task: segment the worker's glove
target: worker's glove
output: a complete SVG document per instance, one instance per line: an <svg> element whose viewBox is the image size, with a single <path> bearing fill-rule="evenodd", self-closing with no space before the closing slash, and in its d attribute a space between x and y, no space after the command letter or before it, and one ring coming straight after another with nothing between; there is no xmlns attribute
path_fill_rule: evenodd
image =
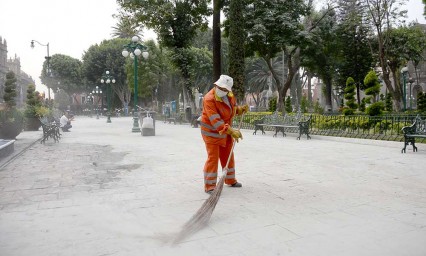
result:
<svg viewBox="0 0 426 256"><path fill-rule="evenodd" d="M243 106L239 106L237 110L237 115L241 115L247 113L249 109L249 106L247 105L241 105Z"/></svg>
<svg viewBox="0 0 426 256"><path fill-rule="evenodd" d="M238 142L239 139L242 139L242 135L240 131L238 130L232 129L234 128L229 127L226 132L228 134L234 139Z"/></svg>

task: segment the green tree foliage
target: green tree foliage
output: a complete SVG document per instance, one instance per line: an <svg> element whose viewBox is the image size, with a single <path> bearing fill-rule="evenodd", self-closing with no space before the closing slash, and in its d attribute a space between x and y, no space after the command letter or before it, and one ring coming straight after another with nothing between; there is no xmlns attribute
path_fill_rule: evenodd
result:
<svg viewBox="0 0 426 256"><path fill-rule="evenodd" d="M426 47L426 35L421 27L415 25L410 26L401 26L397 28L393 28L388 30L384 33L386 37L387 47L387 52L388 66L392 73L394 84L394 89L400 97L395 100L402 100L403 92L403 84L400 83L400 69L405 65L407 61L411 60L416 68L421 60L423 60L423 54Z"/></svg>
<svg viewBox="0 0 426 256"><path fill-rule="evenodd" d="M206 0L194 1L190 0L176 1L161 1L139 0L135 1L121 0L116 1L122 9L119 17L127 17L133 20L135 24L141 24L155 31L158 35L160 44L168 48L173 52L171 55L172 62L179 70L184 80L182 84L185 98L193 105L191 92L192 88L190 77L190 65L192 62L192 56L188 50L193 40L197 33L197 30L201 28L206 29L208 22L207 17L212 13L208 5L210 1Z"/></svg>
<svg viewBox="0 0 426 256"><path fill-rule="evenodd" d="M229 75L233 78L234 82L233 91L237 97L239 101L243 100L245 94L244 83L245 78L244 75L245 68L244 55L244 48L245 40L243 11L244 7L244 0L234 0L230 2L229 11L228 15L229 23Z"/></svg>
<svg viewBox="0 0 426 256"><path fill-rule="evenodd" d="M131 19L127 16L118 16L118 21L116 25L112 27L113 31L111 34L114 38L125 38L129 39L136 35L137 36L141 35L142 30L140 26L136 23L133 23Z"/></svg>
<svg viewBox="0 0 426 256"><path fill-rule="evenodd" d="M381 101L377 101L379 102L375 102L367 107L365 111L367 115L374 116L381 115L385 107L384 103Z"/></svg>
<svg viewBox="0 0 426 256"><path fill-rule="evenodd" d="M291 103L291 99L290 96L287 96L286 100L285 101L285 110L287 113L291 113L293 111Z"/></svg>
<svg viewBox="0 0 426 256"><path fill-rule="evenodd" d="M205 30L199 29L198 28L197 33L196 35L193 39L191 43L192 46L196 48L206 48L210 51L212 51L213 50L212 35L213 34L212 29L209 28Z"/></svg>
<svg viewBox="0 0 426 256"><path fill-rule="evenodd" d="M371 70L366 76L364 80L365 92L366 95L370 96L368 100L373 102L373 103L377 101L377 95L379 94L381 85L376 74L374 70Z"/></svg>
<svg viewBox="0 0 426 256"><path fill-rule="evenodd" d="M43 102L38 91L35 91L35 86L33 85L29 85L27 89L27 94L25 114L26 117L36 117L37 115L37 107L41 107L43 104Z"/></svg>
<svg viewBox="0 0 426 256"><path fill-rule="evenodd" d="M399 75L395 67L391 68L390 62L389 50L395 45L392 45L391 40L388 40L388 35L387 31L389 31L406 15L406 11L399 10L406 0L364 0L363 3L367 5L366 11L368 15L368 19L367 20L374 29L377 40L376 48L377 50L379 65L381 67L383 79L387 89L392 95L395 101L396 110L400 111L401 107L402 93L401 94L400 84L398 80ZM393 82L390 79L392 72Z"/></svg>
<svg viewBox="0 0 426 256"><path fill-rule="evenodd" d="M16 106L16 98L17 94L16 89L16 82L17 80L15 76L14 72L10 71L6 74L6 79L4 87L4 91L3 98L7 108L10 109L11 109Z"/></svg>
<svg viewBox="0 0 426 256"><path fill-rule="evenodd" d="M191 71L191 75L192 83L196 89L198 87L200 92L206 92L208 89L215 81L212 80L213 65L212 64L212 52L205 48L199 48L191 47L190 49L193 56L193 63L194 64L190 65Z"/></svg>
<svg viewBox="0 0 426 256"><path fill-rule="evenodd" d="M129 43L128 39L115 38L117 39L105 40L98 44L90 46L83 56L82 75L84 78L86 86L88 92L90 92L97 86L101 86L100 79L106 70L110 71L111 75L115 78L116 82L112 87L113 90L120 100L123 106L129 102L131 98L131 94L129 86L127 82L127 76L125 68L126 60L121 53L125 44ZM102 91L106 92L105 84L103 86ZM128 59L130 66L134 63L129 59Z"/></svg>
<svg viewBox="0 0 426 256"><path fill-rule="evenodd" d="M308 112L309 102L306 96L304 95L303 94L301 101L301 111L302 113L306 113Z"/></svg>
<svg viewBox="0 0 426 256"><path fill-rule="evenodd" d="M314 105L314 112L319 114L323 114L324 113L324 109L323 108L319 102L319 100L317 100Z"/></svg>
<svg viewBox="0 0 426 256"><path fill-rule="evenodd" d="M284 50L287 56L299 55L300 50L299 46L304 46L308 40L309 36L306 32L301 22L302 17L309 13L310 7L302 0L276 1L270 0L264 1L254 0L246 1L246 6L244 14L245 30L247 34L246 45L246 51L247 55L255 54L264 59L267 64L270 65L270 59L273 58ZM282 81L280 77L269 67L275 81L279 89L279 98L283 101L286 94L291 85L291 82L295 73L298 69L298 62L292 58L288 57L287 62L292 66L289 66L289 74L286 81ZM277 103L281 109L282 102Z"/></svg>
<svg viewBox="0 0 426 256"><path fill-rule="evenodd" d="M388 92L385 98L385 110L389 112L392 112L393 110L392 97L393 96L389 93Z"/></svg>
<svg viewBox="0 0 426 256"><path fill-rule="evenodd" d="M346 86L344 90L344 97L346 101L346 108L344 108L343 113L345 115L352 115L358 107L358 105L355 101L355 93L356 95L355 89L356 91L355 80L351 77L349 77L346 82Z"/></svg>
<svg viewBox="0 0 426 256"><path fill-rule="evenodd" d="M417 96L417 108L419 112L426 113L426 93L420 92L419 92Z"/></svg>
<svg viewBox="0 0 426 256"><path fill-rule="evenodd" d="M57 103L58 109L63 109L61 110L67 109L67 106L71 105L72 101L68 94L64 91L63 90L59 90L56 94L55 92L55 100L54 98L56 105ZM98 105L96 104L98 103L94 102L95 105Z"/></svg>
<svg viewBox="0 0 426 256"><path fill-rule="evenodd" d="M247 91L252 95L257 107L260 102L261 98L260 97L266 93L270 85L272 91L278 90L276 82L272 77L269 66L263 58L250 57L246 61L246 76L245 74L246 80ZM270 64L278 76L282 76L283 74L282 61L278 58L272 58Z"/></svg>
<svg viewBox="0 0 426 256"><path fill-rule="evenodd" d="M426 0L422 0L423 4L425 5L424 10L423 16L424 15L426 18Z"/></svg>
<svg viewBox="0 0 426 256"><path fill-rule="evenodd" d="M49 66L51 71L47 72L47 61L44 62L42 73L40 78L43 84L44 84L49 88L55 91L59 89L66 91L70 95L74 93L78 93L86 91L86 88L81 75L81 70L82 62L79 60L66 55L60 54L54 54L50 59Z"/></svg>
<svg viewBox="0 0 426 256"><path fill-rule="evenodd" d="M317 74L325 83L325 95L327 111L332 110L332 102L331 93L333 81L335 75L335 71L338 67L338 56L340 52L337 36L337 17L334 11L322 10L313 20L318 23L316 28L312 30L312 34L314 43L309 45L305 53L308 57L305 58L302 65L308 68L312 72Z"/></svg>
<svg viewBox="0 0 426 256"><path fill-rule="evenodd" d="M366 109L366 98L362 98L361 103L359 106L359 110L360 112L364 112Z"/></svg>
<svg viewBox="0 0 426 256"><path fill-rule="evenodd" d="M274 97L270 99L269 102L269 109L267 109L271 112L275 112L277 109L277 99L278 98Z"/></svg>
<svg viewBox="0 0 426 256"><path fill-rule="evenodd" d="M336 32L338 36L335 38L338 43L338 47L339 51L337 56L338 60L338 75L336 79L337 84L344 84L349 76L355 80L357 102L359 106L361 100L360 97L360 90L363 90L363 81L366 73L368 73L372 66L375 66L371 49L370 37L369 36L370 30L365 23L366 15L360 0L339 0L338 4L337 13L338 23Z"/></svg>

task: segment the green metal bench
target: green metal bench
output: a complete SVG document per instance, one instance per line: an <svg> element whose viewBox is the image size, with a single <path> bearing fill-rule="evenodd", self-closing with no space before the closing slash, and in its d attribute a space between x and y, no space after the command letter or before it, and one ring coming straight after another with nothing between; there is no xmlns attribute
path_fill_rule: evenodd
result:
<svg viewBox="0 0 426 256"><path fill-rule="evenodd" d="M411 144L413 147L413 152L417 152L417 148L415 145L415 139L418 138L426 138L426 120L422 120L419 115L418 115L414 120L413 124L402 128L402 131L404 135L404 146L402 150L401 149L401 153L405 153L407 145Z"/></svg>
<svg viewBox="0 0 426 256"><path fill-rule="evenodd" d="M311 120L311 116L306 119L299 111L295 116L289 115L282 116L275 112L272 115L265 116L261 119L254 122L255 127L255 131L253 132L254 136L258 130L262 131L262 134L265 134L264 127L273 127L275 130L275 134L272 136L277 137L278 132L282 132L283 136L286 136L285 129L289 129L298 130L299 134L297 138L299 140L302 135L305 134L307 135L307 139L311 139L309 133Z"/></svg>
<svg viewBox="0 0 426 256"><path fill-rule="evenodd" d="M38 120L40 120L43 131L43 136L40 142L44 144L46 140L50 139L48 138L53 138L54 142L59 142L59 140L61 136L61 134L59 130L59 119L54 122L50 122L47 118L42 118Z"/></svg>

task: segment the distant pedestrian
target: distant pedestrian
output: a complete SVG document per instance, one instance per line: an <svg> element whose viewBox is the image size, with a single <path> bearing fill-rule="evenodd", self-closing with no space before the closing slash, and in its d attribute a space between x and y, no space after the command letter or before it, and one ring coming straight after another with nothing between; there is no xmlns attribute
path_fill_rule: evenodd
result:
<svg viewBox="0 0 426 256"><path fill-rule="evenodd" d="M72 128L71 121L72 119L73 121L73 116L71 119L70 117L68 113L69 112L64 112L64 113L60 119L60 126L63 132L70 132L69 129Z"/></svg>

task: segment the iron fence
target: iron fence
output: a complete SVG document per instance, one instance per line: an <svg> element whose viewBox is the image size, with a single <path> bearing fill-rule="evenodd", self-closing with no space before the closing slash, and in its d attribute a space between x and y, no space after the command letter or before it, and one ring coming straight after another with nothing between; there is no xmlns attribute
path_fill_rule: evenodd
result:
<svg viewBox="0 0 426 256"><path fill-rule="evenodd" d="M403 141L402 127L411 125L417 115L397 115L397 114L377 116L356 115L350 116L334 115L305 114L303 117L307 119L311 115L310 134L318 135L355 138L361 138L378 140ZM257 120L261 120L266 114L249 113L244 116L242 127L244 129L254 130L254 122ZM233 121L236 127L239 123L240 117L236 117ZM272 127L264 127L264 130L272 131L276 130ZM286 132L298 132L298 129L286 129ZM419 139L418 142L425 143L426 139ZM426 115L421 115L422 120L426 118Z"/></svg>

